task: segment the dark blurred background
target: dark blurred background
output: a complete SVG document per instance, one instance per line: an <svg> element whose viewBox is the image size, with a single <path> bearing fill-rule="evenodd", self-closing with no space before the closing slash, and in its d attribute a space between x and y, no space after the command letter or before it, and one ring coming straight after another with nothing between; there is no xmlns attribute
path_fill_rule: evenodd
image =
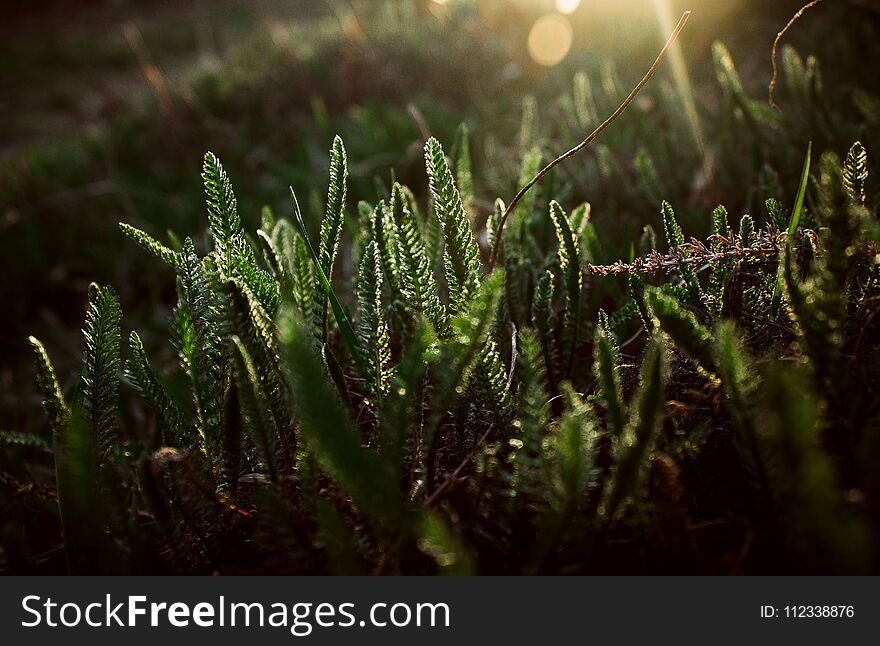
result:
<svg viewBox="0 0 880 646"><path fill-rule="evenodd" d="M292 185L318 215L327 180L328 148L335 132L346 140L351 174L349 213L359 199L375 202L394 175L424 197L426 183L420 149L428 132L450 146L459 123L470 126L476 185L474 220L481 224L496 196L512 197L525 145L539 145L548 157L571 146L614 108L648 67L684 8L694 12L678 47L627 115L543 190L569 202L591 200L595 224L611 242L604 251L609 261L628 250L633 234L655 218L661 197L672 201L694 234L703 233L710 207L723 201L736 217L759 206L769 189L785 200L808 140L843 153L855 137L875 139L880 111L876 70L880 6L872 0L827 0L805 14L784 39L789 45L779 92L779 114L766 105L772 40L802 2L755 0L445 0L216 0L210 1L34 0L24 3L4 2L0 11L0 254L4 260L0 288L0 430L38 430L43 423L25 338L31 333L45 340L64 383L71 384L82 351L79 331L87 285L94 280L119 291L127 328L138 328L154 356L174 351L161 339L175 288L171 274L121 235L116 222L126 221L164 238L166 229L203 241L205 218L199 175L201 157L207 149L219 154L233 181L248 229L257 228L262 204L288 214L287 187ZM763 127L781 135L769 139Z"/></svg>

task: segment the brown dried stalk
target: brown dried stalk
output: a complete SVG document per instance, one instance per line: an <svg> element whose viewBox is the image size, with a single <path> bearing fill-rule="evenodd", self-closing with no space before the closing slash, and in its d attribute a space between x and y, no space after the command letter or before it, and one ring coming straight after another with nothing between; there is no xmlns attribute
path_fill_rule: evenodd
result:
<svg viewBox="0 0 880 646"><path fill-rule="evenodd" d="M581 151L594 141L600 133L621 115L654 74L668 51L684 27L690 15L691 11L685 11L663 48L650 68L641 80L615 111L587 137L573 148L557 157L540 170L529 182L520 189L513 199L506 207L498 223L496 237L488 264L488 271L491 272L495 266L500 247L503 229L506 221L511 213L519 202L530 189L542 179L558 164Z"/></svg>
<svg viewBox="0 0 880 646"><path fill-rule="evenodd" d="M668 274L685 266L709 266L727 260L751 263L776 262L787 237L786 231L775 235L769 228L755 233L749 241L745 244L729 230L727 236L713 235L707 239L707 244L695 238L691 238L690 242L677 246L665 254L654 250L643 258L637 258L631 263L617 261L610 265L588 265L588 272L597 275L615 275L623 273L642 273L652 274L662 272ZM808 238L815 254L819 256L818 238L813 230L803 229L798 231L795 237L796 241Z"/></svg>
<svg viewBox="0 0 880 646"><path fill-rule="evenodd" d="M777 79L777 51L779 42L788 29L801 17L806 10L822 2L822 0L812 0L797 11L781 31L777 35L774 41L771 51L772 75L768 88L768 102L770 106L778 110L779 109L774 100L773 95Z"/></svg>

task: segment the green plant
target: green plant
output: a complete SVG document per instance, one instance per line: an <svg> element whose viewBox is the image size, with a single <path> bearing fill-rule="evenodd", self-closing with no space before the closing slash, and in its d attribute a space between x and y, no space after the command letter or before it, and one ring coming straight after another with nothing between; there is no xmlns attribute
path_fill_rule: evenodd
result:
<svg viewBox="0 0 880 646"><path fill-rule="evenodd" d="M267 212L255 239L243 233L231 182L216 157L206 154L204 168L211 249L201 257L190 239L166 245L125 224L125 233L176 272L179 298L169 327L189 393L169 385L180 378L152 365L140 336L131 333L124 380L139 391L154 421L119 428L117 372L120 366L120 309L112 290L92 286L86 320L84 370L71 400L66 400L42 344L32 338L53 439L67 566L75 572L137 571L138 563L160 563L171 571L449 573L645 571L675 564L700 572L716 542L700 532L701 522L719 522L733 540L747 531L719 513L746 518L763 551L730 565L735 570L874 572L877 566L870 544L877 520L870 508L878 489L870 461L876 446L876 362L862 363L880 344L871 323L879 294L874 221L866 195L867 156L857 143L843 162L828 154L812 183L817 231L798 226L757 230L747 217L733 235L724 208L714 210L709 241L686 240L669 203L661 206L670 250L658 252L647 234L644 257L605 266L584 260L585 210L548 206L559 241L539 266L532 263L532 236L513 227L502 250L508 268L483 273L480 249L447 157L434 138L424 148L433 206L422 212L407 188L394 184L389 201L362 205L352 242L344 240L346 155L339 137L333 143L328 203L316 252L294 195L292 222ZM625 272L631 281L611 315L589 303L586 287ZM358 252L354 324L334 283L336 258ZM433 220L442 226L442 274L428 257ZM7 433L3 441L38 447L46 440ZM647 329L640 357L623 353ZM531 316L516 314L515 296L530 304ZM617 339L626 329L638 332L624 344ZM779 369L784 359L798 363L796 371ZM853 505L853 490L870 502ZM652 286L656 273L672 277ZM533 276L520 283L515 271Z"/></svg>

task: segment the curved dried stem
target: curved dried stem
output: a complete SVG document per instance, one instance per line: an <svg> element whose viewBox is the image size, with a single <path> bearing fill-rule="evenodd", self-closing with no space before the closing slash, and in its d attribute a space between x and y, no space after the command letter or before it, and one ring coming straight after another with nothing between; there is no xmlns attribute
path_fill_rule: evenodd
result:
<svg viewBox="0 0 880 646"><path fill-rule="evenodd" d="M621 115L654 74L665 56L683 29L690 15L691 11L684 11L678 23L652 65L647 72L626 98L610 116L582 141L574 147L554 159L544 167L526 184L520 189L513 199L506 207L498 223L496 237L488 265L489 273L493 270L495 266L500 247L504 225L510 214L529 190L542 179L558 164L581 151L594 141L602 131Z"/></svg>
<svg viewBox="0 0 880 646"><path fill-rule="evenodd" d="M772 75L768 88L768 102L770 106L778 110L779 109L774 100L773 95L777 79L777 55L778 45L781 39L786 32L803 14L808 9L822 2L822 0L812 0L797 11L781 31L777 33L771 51Z"/></svg>

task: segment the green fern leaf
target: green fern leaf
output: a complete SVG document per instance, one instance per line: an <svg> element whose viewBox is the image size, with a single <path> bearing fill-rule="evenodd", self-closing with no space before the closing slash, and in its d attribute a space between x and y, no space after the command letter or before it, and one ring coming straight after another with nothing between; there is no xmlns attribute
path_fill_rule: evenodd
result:
<svg viewBox="0 0 880 646"><path fill-rule="evenodd" d="M509 217L511 230L506 238L516 245L515 249L517 253L522 254L526 253L526 239L529 225L534 211L538 192L537 187L533 187L524 196ZM539 170L542 156L540 147L532 146L525 152L521 164L518 185L522 186L534 178Z"/></svg>
<svg viewBox="0 0 880 646"><path fill-rule="evenodd" d="M563 385L562 391L566 404L566 410L557 425L555 433L551 438L551 447L549 483L554 507L558 516L563 519L568 519L583 513L587 500L587 490L594 476L593 469L597 439L599 435L595 418L589 408L578 393L566 381Z"/></svg>
<svg viewBox="0 0 880 646"><path fill-rule="evenodd" d="M695 361L697 365L707 371L716 372L712 333L700 323L693 313L683 308L679 302L659 289L650 287L647 291L647 301L653 314L658 320L661 328L681 350Z"/></svg>
<svg viewBox="0 0 880 646"><path fill-rule="evenodd" d="M257 380L255 384L260 390L259 394L265 401L265 412L261 413L273 424L274 432L284 452L285 464L290 467L294 461L291 447L293 434L292 421L293 416L289 399L276 328L272 319L262 307L259 301L247 285L238 279L231 279L224 284L227 329L247 351L253 363L253 372L248 367L248 374L253 373ZM239 397L243 407L251 397L249 386L239 381Z"/></svg>
<svg viewBox="0 0 880 646"><path fill-rule="evenodd" d="M208 277L202 262L196 254L192 240L188 238L184 242L178 269L178 304L173 317L173 341L179 355L181 364L190 380L196 411L200 448L212 464L217 457L221 430L222 402L222 363L216 298L208 284Z"/></svg>
<svg viewBox="0 0 880 646"><path fill-rule="evenodd" d="M404 187L396 183L392 189L392 213L397 230L401 287L404 297L417 315L426 317L442 336L448 333L446 318L438 297L436 280L424 246L421 232L415 214L411 211Z"/></svg>
<svg viewBox="0 0 880 646"><path fill-rule="evenodd" d="M425 430L425 474L426 491L430 494L434 487L438 442L438 429L442 421L451 409L472 368L479 358L490 332L497 311L503 277L503 272L496 270L482 284L467 309L451 320L452 335L441 346L434 372L435 386L431 407L432 412Z"/></svg>
<svg viewBox="0 0 880 646"><path fill-rule="evenodd" d="M343 229L348 175L346 152L341 139L338 135L334 138L330 154L329 182L325 215L321 222L317 259L318 266L328 282L332 280L333 270ZM329 295L320 289L317 293L317 312L322 341L326 343L328 339L328 303ZM305 239L306 233L303 225L301 233Z"/></svg>
<svg viewBox="0 0 880 646"><path fill-rule="evenodd" d="M402 270L399 266L401 252L396 223L396 216L395 209L401 208L402 196L398 190L395 197L395 192L392 188L391 204L390 208L383 199L370 213L370 232L372 241L376 246L376 253L385 282L391 294L391 302L394 303L399 298L402 275Z"/></svg>
<svg viewBox="0 0 880 646"><path fill-rule="evenodd" d="M237 384L238 400L247 421L246 429L258 452L261 465L271 482L277 482L279 475L277 464L275 434L267 415L268 405L254 361L244 344L236 335L231 338L233 351L232 355L236 369L235 373Z"/></svg>
<svg viewBox="0 0 880 646"><path fill-rule="evenodd" d="M628 291L638 310L642 322L647 332L652 333L655 327L655 321L653 316L648 307L645 295L646 289L643 277L634 271L628 274Z"/></svg>
<svg viewBox="0 0 880 646"><path fill-rule="evenodd" d="M568 357L568 367L565 374L570 374L573 363L577 340L577 334L580 323L580 306L582 283L582 277L579 247L576 235L572 230L567 216L558 203L553 200L550 204L550 215L555 227L559 244L557 255L564 282L565 296L565 307L563 321L565 344L563 348L563 356Z"/></svg>
<svg viewBox="0 0 880 646"><path fill-rule="evenodd" d="M328 188L326 213L321 223L319 246L320 265L328 279L332 277L333 268L338 250L344 219L348 175L346 153L341 137L335 136L330 154L330 179Z"/></svg>
<svg viewBox="0 0 880 646"><path fill-rule="evenodd" d="M425 147L425 159L435 211L443 227L445 250L444 258L450 297L450 312L456 312L477 292L480 282L479 250L462 203L461 196L457 188L441 146L435 138L430 138Z"/></svg>
<svg viewBox="0 0 880 646"><path fill-rule="evenodd" d="M296 195L291 187L291 196L294 203L294 222L312 260L315 272L325 295L329 300L337 323L351 354L361 373L365 375L369 374L369 367L363 356L363 352L349 318L334 291L327 275L322 268L319 255L315 251L309 240Z"/></svg>
<svg viewBox="0 0 880 646"><path fill-rule="evenodd" d="M64 400L55 371L44 345L32 335L28 341L34 351L37 371L37 381L43 396L43 406L49 419L51 428L54 434L58 434L67 422L70 412Z"/></svg>
<svg viewBox="0 0 880 646"><path fill-rule="evenodd" d="M455 177L465 211L469 213L474 197L474 191L469 140L469 130L466 123L461 123L457 129L455 143L452 157L454 161Z"/></svg>
<svg viewBox="0 0 880 646"><path fill-rule="evenodd" d="M745 214L741 219L739 227L739 233L738 233L741 244L745 246L749 245L755 233L755 227L753 219L749 214Z"/></svg>
<svg viewBox="0 0 880 646"><path fill-rule="evenodd" d="M370 372L367 376L370 389L376 399L380 402L387 392L390 384L391 360L388 329L383 316L383 309L381 304L383 276L377 242L373 240L368 245L360 264L357 281L357 288L359 307L359 336L362 347L366 349Z"/></svg>
<svg viewBox="0 0 880 646"><path fill-rule="evenodd" d="M84 330L85 352L82 381L83 405L86 419L103 463L114 462L114 453L119 439L118 374L120 363L120 329L121 311L115 293L109 288L101 288L94 284L90 286L90 302L87 310Z"/></svg>
<svg viewBox="0 0 880 646"><path fill-rule="evenodd" d="M712 311L716 316L720 314L724 296L724 288L731 264L728 260L714 261L708 287L709 304ZM725 237L729 229L727 209L720 205L714 209L712 216L712 227L713 235ZM722 250L722 243L716 241L713 245L713 250L717 253Z"/></svg>
<svg viewBox="0 0 880 646"><path fill-rule="evenodd" d="M554 368L556 361L556 346L554 332L555 327L553 305L555 289L555 281L554 274L548 270L540 276L535 289L532 311L532 322L542 349L551 390L555 390L556 379L554 372Z"/></svg>
<svg viewBox="0 0 880 646"><path fill-rule="evenodd" d="M190 433L184 421L184 414L169 395L159 376L150 364L145 352L142 341L135 331L129 336L129 346L132 356L126 363L126 376L140 393L146 405L154 413L160 433L158 445L184 447L188 446L191 440Z"/></svg>
<svg viewBox="0 0 880 646"><path fill-rule="evenodd" d="M218 261L218 267L222 275L230 275L236 248L240 243L238 239L241 234L241 222L238 214L236 198L230 181L218 158L211 152L207 152L204 158L202 175L207 203L210 231Z"/></svg>
<svg viewBox="0 0 880 646"><path fill-rule="evenodd" d="M0 431L0 447L25 447L38 450L45 453L52 453L52 448L45 438L34 434L11 431Z"/></svg>
<svg viewBox="0 0 880 646"><path fill-rule="evenodd" d="M670 250L679 253L678 249L685 243L685 239L677 220L672 207L668 202L664 200L661 209L667 243ZM685 284L690 300L695 304L700 303L704 297L697 277L694 271L690 266L683 265L679 268L679 272ZM687 253L683 253L683 257L687 257Z"/></svg>
<svg viewBox="0 0 880 646"><path fill-rule="evenodd" d="M605 407L606 421L610 433L615 437L619 437L623 433L625 423L623 399L619 370L620 357L618 349L610 331L606 326L597 325L595 330L594 353L594 364L593 371L599 385L601 396L601 400Z"/></svg>
<svg viewBox="0 0 880 646"><path fill-rule="evenodd" d="M850 149L844 161L843 180L847 191L852 201L858 205L864 205L866 199L865 186L868 174L868 169L867 154L863 145L859 142L855 142Z"/></svg>
<svg viewBox="0 0 880 646"><path fill-rule="evenodd" d="M661 344L655 341L649 345L641 369L641 383L634 401L634 408L617 448L616 464L614 469L613 484L609 491L605 506L605 512L609 518L615 518L622 507L630 499L638 493L644 465L665 406L665 390L667 374L667 360Z"/></svg>
<svg viewBox="0 0 880 646"><path fill-rule="evenodd" d="M515 449L513 457L512 493L519 508L523 509L527 506L540 506L545 494L543 490L546 476L546 465L543 442L549 423L550 414L547 394L544 389L546 378L542 349L537 337L531 330L525 329L520 332L520 352L517 358L517 372L520 383L517 395L517 415L518 437L510 441Z"/></svg>
<svg viewBox="0 0 880 646"><path fill-rule="evenodd" d="M132 239L144 249L173 268L177 266L178 255L175 251L167 247L145 232L135 227L125 223L119 223L119 226L125 235Z"/></svg>
<svg viewBox="0 0 880 646"><path fill-rule="evenodd" d="M280 251L285 267L285 271L289 278L289 293L297 309L303 317L311 318L313 311L313 305L317 299L316 288L316 280L304 239L297 233L286 219L280 219L276 225L273 235L275 245Z"/></svg>

